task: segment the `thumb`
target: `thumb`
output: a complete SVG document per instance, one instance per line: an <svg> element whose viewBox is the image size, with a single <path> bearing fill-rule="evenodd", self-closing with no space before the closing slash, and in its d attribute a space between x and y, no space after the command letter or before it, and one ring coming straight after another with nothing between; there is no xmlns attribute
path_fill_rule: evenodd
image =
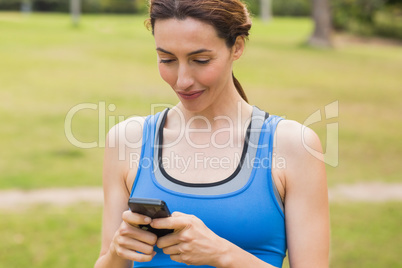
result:
<svg viewBox="0 0 402 268"><path fill-rule="evenodd" d="M160 229L182 229L186 227L188 223L188 215L180 212L173 212L171 216L172 217L163 218L153 219L151 225L153 228Z"/></svg>

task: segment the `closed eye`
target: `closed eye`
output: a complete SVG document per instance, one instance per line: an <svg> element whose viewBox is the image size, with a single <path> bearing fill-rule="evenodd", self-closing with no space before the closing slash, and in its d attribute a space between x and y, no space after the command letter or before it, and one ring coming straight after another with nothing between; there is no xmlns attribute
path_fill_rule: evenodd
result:
<svg viewBox="0 0 402 268"><path fill-rule="evenodd" d="M172 59L166 60L161 59L160 62L161 63L165 63L166 64L171 63L175 60Z"/></svg>
<svg viewBox="0 0 402 268"><path fill-rule="evenodd" d="M194 60L194 62L201 64L207 64L211 61L209 60Z"/></svg>

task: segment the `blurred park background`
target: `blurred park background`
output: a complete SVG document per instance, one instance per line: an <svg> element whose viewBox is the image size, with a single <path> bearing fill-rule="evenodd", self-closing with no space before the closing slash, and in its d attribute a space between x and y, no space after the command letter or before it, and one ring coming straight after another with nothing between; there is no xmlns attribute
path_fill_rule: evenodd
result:
<svg viewBox="0 0 402 268"><path fill-rule="evenodd" d="M74 201L74 191L80 187L101 187L103 149L105 133L116 123L131 116L151 114L151 104L175 104L177 99L170 88L159 78L152 35L144 26L148 3L140 0L81 0L81 14L75 22L71 16L69 0L0 0L0 196L12 190L34 191L41 189L71 189L71 199ZM402 138L402 0L329 0L332 29L330 44L327 48L316 48L307 44L314 30L314 22L311 17L314 0L272 0L269 12L261 12L260 0L248 0L248 4L254 15L253 26L245 54L235 65L235 74L245 89L251 103L265 110L303 123L314 113L321 110L322 120L310 125L319 135L325 148L337 145L335 164L327 165L328 183L330 190L339 186L374 185L395 187L401 184ZM74 202L67 206L19 199L18 206L9 204L0 197L0 267L30 267L35 268L92 267L99 254L102 202ZM402 267L400 255L402 236L400 229L402 218L401 201L375 201L377 192L373 192L373 200L331 200L331 267ZM91 146L85 149L75 145L66 131L66 124L70 129L68 117L77 105L86 105L90 108L77 111L71 119L71 133L75 140ZM337 124L339 129L337 140L332 144L327 143L327 124ZM325 119L325 107L337 102L338 117Z"/></svg>

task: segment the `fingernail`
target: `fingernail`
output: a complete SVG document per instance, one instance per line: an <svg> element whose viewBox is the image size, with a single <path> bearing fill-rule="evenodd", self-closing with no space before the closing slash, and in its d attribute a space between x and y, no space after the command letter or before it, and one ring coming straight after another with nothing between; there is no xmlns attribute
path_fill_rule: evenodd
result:
<svg viewBox="0 0 402 268"><path fill-rule="evenodd" d="M151 222L151 218L147 217L145 217L144 220L145 223L150 223Z"/></svg>

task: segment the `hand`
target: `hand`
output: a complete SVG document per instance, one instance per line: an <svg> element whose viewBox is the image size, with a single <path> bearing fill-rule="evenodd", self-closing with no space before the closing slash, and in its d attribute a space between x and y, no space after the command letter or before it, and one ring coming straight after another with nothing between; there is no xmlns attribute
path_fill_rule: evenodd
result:
<svg viewBox="0 0 402 268"><path fill-rule="evenodd" d="M158 237L154 234L143 230L139 228L139 225L144 224L149 224L152 220L148 217L140 214L134 213L128 210L123 213L122 216L123 221L118 229L115 234L112 242L110 247L110 251L117 254L119 257L130 260L140 262L147 262L152 260L156 253L153 249Z"/></svg>
<svg viewBox="0 0 402 268"><path fill-rule="evenodd" d="M156 245L163 250L164 253L170 255L171 259L175 261L184 263L188 265L209 265L219 267L221 260L227 252L229 242L226 240L218 236L208 228L205 225L200 219L192 215L189 215L178 212L174 212L171 217L158 219L154 219L151 224L152 227L158 229L174 229L174 233L159 238Z"/></svg>

